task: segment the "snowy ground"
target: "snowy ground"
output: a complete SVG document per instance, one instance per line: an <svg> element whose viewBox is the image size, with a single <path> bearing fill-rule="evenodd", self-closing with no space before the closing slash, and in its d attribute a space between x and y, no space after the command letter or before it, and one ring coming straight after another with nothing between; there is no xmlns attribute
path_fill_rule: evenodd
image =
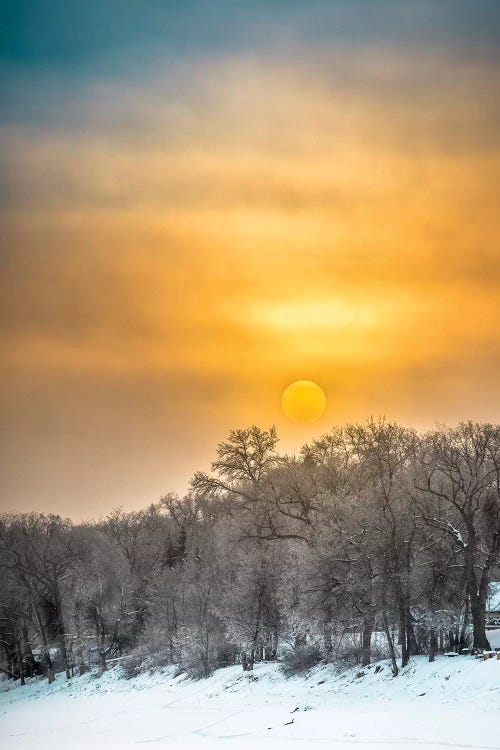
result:
<svg viewBox="0 0 500 750"><path fill-rule="evenodd" d="M382 670L375 672L376 666L336 674L331 666L316 667L307 677L284 679L277 664L257 665L254 674L243 674L238 666L222 669L206 681L194 682L167 671L127 681L119 678L118 667L99 678L89 675L66 682L61 675L50 689L44 681L8 690L5 682L0 697L0 747L10 750L44 749L63 750L131 748L143 744L175 750L190 748L197 750L220 750L319 748L382 750L500 750L500 660L479 661L469 657L440 657L432 664L419 657L396 679L391 678L388 662L381 662Z"/></svg>

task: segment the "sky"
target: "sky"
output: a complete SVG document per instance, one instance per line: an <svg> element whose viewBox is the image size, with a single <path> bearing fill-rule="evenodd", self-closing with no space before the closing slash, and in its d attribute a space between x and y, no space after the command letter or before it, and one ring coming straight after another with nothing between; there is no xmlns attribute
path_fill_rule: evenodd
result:
<svg viewBox="0 0 500 750"><path fill-rule="evenodd" d="M0 509L55 512L75 519L100 517L116 507L140 509L169 491L185 492L195 469L208 469L217 444L235 427L276 425L283 450L291 452L336 424L382 415L422 430L464 419L499 422L500 333L499 296L500 269L498 193L500 156L500 4L487 0L420 2L354 0L255 2L119 0L5 0L0 11ZM325 415L312 426L289 422L279 409L282 390L297 378L316 381L329 397Z"/></svg>

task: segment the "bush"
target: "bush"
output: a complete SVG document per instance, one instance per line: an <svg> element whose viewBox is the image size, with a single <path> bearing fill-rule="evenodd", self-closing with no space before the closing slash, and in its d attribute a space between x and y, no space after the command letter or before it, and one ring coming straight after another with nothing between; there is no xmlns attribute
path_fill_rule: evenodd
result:
<svg viewBox="0 0 500 750"><path fill-rule="evenodd" d="M216 644L207 651L203 644L190 644L190 647L185 646L181 649L181 656L180 665L182 669L187 675L193 679L202 679L210 676L215 670L229 665L234 664L234 646L222 644Z"/></svg>
<svg viewBox="0 0 500 750"><path fill-rule="evenodd" d="M163 668L171 664L170 654L170 650L166 648L153 648L148 645L142 645L133 650L126 659L124 659L121 665L124 676L128 679L135 677L147 671L151 672L157 669Z"/></svg>
<svg viewBox="0 0 500 750"><path fill-rule="evenodd" d="M223 635L217 632L212 632L207 640L200 628L182 628L173 644L168 644L168 638L160 628L147 626L142 636L142 643L134 649L122 663L123 674L127 679L175 664L178 674L183 673L194 679L206 678L212 674L215 669L234 663L235 647L224 640Z"/></svg>
<svg viewBox="0 0 500 750"><path fill-rule="evenodd" d="M282 670L286 677L293 676L307 671L323 661L323 657L320 648L316 645L312 644L285 653L283 659Z"/></svg>

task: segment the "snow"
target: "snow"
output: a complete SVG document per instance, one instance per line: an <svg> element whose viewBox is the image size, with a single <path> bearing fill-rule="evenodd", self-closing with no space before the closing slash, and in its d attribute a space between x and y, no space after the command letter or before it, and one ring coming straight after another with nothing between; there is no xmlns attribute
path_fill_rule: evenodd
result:
<svg viewBox="0 0 500 750"><path fill-rule="evenodd" d="M491 630L487 630L486 633L488 639L492 648L500 648L500 629L493 629Z"/></svg>
<svg viewBox="0 0 500 750"><path fill-rule="evenodd" d="M491 612L495 612L500 611L500 582L492 582L490 585L490 594L488 598L487 605L487 611Z"/></svg>
<svg viewBox="0 0 500 750"><path fill-rule="evenodd" d="M243 673L238 666L218 670L211 678L196 682L167 670L125 681L118 666L99 678L91 674L67 682L61 674L50 688L44 680L20 688L5 680L0 686L0 746L13 750L81 750L89 748L112 750L146 745L173 750L218 750L225 747L229 750L277 750L331 748L338 750L384 750L500 750L500 659L477 660L467 655L451 659L440 657L432 664L424 657L415 657L396 679L392 678L388 661L338 673L332 665L319 666L306 675L285 680L278 664L257 664L254 673ZM500 642L500 630L488 633L493 642Z"/></svg>
<svg viewBox="0 0 500 750"><path fill-rule="evenodd" d="M456 528L448 521L444 521L434 517L433 521L438 527L443 528L452 534L461 547L464 549L469 545L464 541L462 533Z"/></svg>

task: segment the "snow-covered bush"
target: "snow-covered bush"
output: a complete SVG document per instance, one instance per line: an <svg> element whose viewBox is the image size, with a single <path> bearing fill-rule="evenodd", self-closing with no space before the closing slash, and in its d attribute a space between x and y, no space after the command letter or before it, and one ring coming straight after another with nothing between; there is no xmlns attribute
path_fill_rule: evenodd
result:
<svg viewBox="0 0 500 750"><path fill-rule="evenodd" d="M309 670L318 664L323 660L323 656L319 647L315 644L311 644L285 652L283 657L282 672L288 677L303 673Z"/></svg>
<svg viewBox="0 0 500 750"><path fill-rule="evenodd" d="M172 663L169 649L167 647L161 648L155 648L147 644L138 647L132 651L122 663L122 670L126 678L133 678L144 672L164 668Z"/></svg>

